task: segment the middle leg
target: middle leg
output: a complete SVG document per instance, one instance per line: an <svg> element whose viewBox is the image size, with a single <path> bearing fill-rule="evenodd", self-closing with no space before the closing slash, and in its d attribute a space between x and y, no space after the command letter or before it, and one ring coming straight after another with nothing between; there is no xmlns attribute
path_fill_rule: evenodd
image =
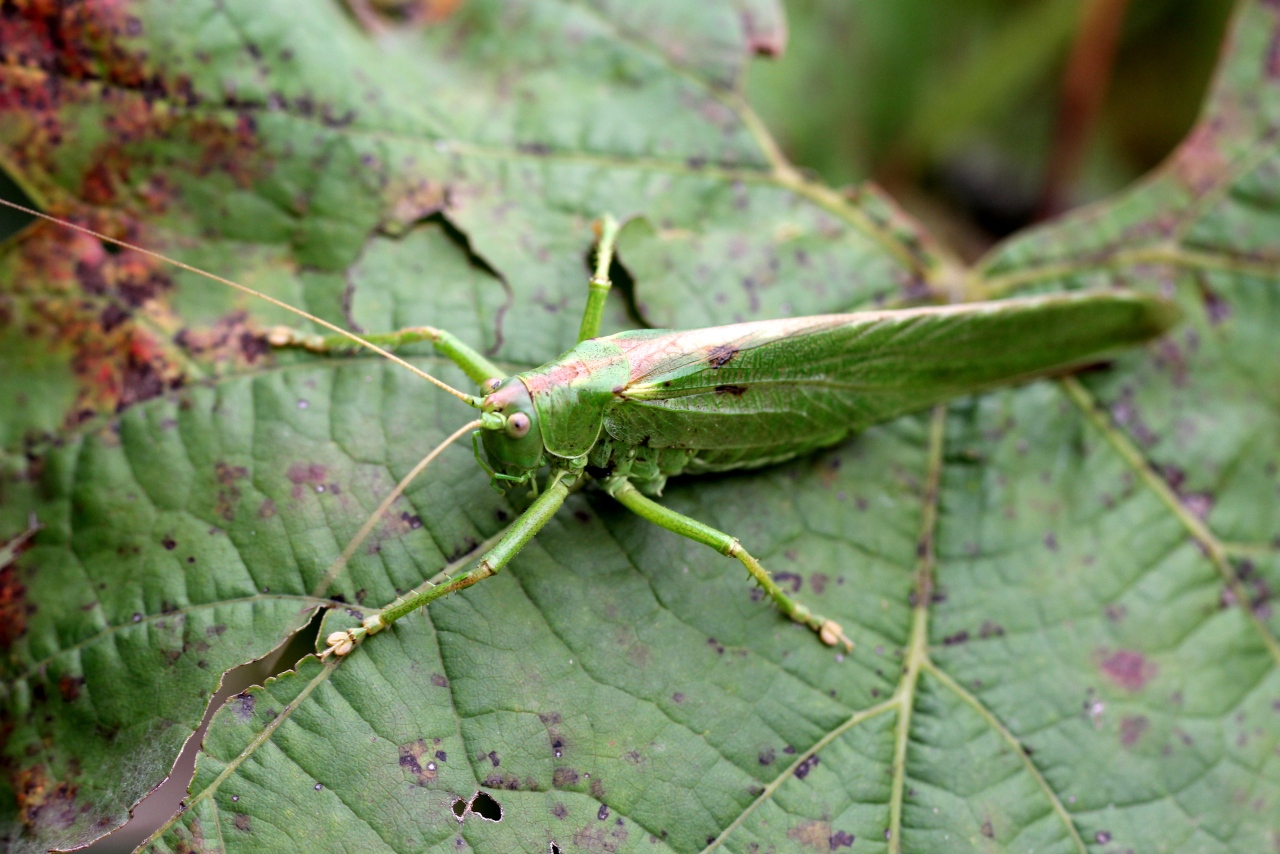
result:
<svg viewBox="0 0 1280 854"><path fill-rule="evenodd" d="M812 613L809 608L789 597L778 585L758 561L743 548L737 539L696 520L665 507L640 493L626 478L613 477L603 483L605 490L626 507L642 517L680 535L712 547L723 554L738 559L785 616L814 630L828 646L843 645L848 652L852 650L853 644L844 634L840 625L834 621Z"/></svg>

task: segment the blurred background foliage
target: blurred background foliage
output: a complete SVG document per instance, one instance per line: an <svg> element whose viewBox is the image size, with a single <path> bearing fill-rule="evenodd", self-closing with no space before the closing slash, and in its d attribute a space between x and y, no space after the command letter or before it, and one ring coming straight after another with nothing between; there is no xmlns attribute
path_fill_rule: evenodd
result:
<svg viewBox="0 0 1280 854"><path fill-rule="evenodd" d="M973 259L996 240L1052 213L1110 195L1146 173L1164 158L1192 126L1212 70L1232 5L1230 0L795 0L785 0L790 33L782 59L752 63L747 95L792 161L837 186L870 179L880 184L964 258ZM1072 95L1064 99L1064 83L1073 50L1082 57ZM1092 120L1070 106L1081 97L1099 102ZM1107 35L1115 30L1114 60L1108 63ZM1051 180L1055 155L1069 161Z"/></svg>
<svg viewBox="0 0 1280 854"><path fill-rule="evenodd" d="M1191 127L1214 63L1232 3L1225 0L784 0L791 32L784 56L752 63L747 87L749 98L793 161L836 187L869 179L878 182L963 258L975 259L993 242L1052 213L1115 193L1158 164ZM1064 80L1073 50L1084 58L1083 98L1098 100L1097 114L1063 121ZM26 223L22 216L7 210L0 211L0 240ZM0 197L27 202L15 184L0 172ZM1105 39L1110 26L1116 33L1113 63Z"/></svg>

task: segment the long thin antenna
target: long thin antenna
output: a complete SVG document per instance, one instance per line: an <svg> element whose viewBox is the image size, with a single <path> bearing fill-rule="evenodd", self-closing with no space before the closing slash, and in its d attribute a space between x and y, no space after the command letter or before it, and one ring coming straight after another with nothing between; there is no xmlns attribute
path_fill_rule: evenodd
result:
<svg viewBox="0 0 1280 854"><path fill-rule="evenodd" d="M265 301L345 337L362 347L375 353L405 368L473 407L479 406L479 398L464 393L435 378L401 358L351 332L266 294L244 285L151 250L143 248L25 206L0 198L0 204L29 215L94 237L98 239L145 255L227 286Z"/></svg>
<svg viewBox="0 0 1280 854"><path fill-rule="evenodd" d="M481 419L476 419L459 428L428 454L409 472L383 500L329 568L319 584L314 589L314 596L322 597L332 583L345 568L351 557L367 537L389 507L405 490L414 479L444 450L459 438L472 430L480 428L482 424Z"/></svg>

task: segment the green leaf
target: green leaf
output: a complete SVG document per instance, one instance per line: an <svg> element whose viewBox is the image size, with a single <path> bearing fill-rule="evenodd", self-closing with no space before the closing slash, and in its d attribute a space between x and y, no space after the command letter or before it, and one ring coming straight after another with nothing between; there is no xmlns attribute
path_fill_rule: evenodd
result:
<svg viewBox="0 0 1280 854"><path fill-rule="evenodd" d="M1280 643L1272 590L1280 585L1279 250L1275 237L1280 10L1243 4L1204 120L1167 167L1122 198L1013 240L971 271L960 270L874 189L847 199L788 168L739 93L749 55L781 49L782 19L771 3L439 3L434 21L367 32L338 4L154 2L75 6L55 19L24 6L7 18L0 78L0 161L44 208L239 280L332 321L370 332L423 322L448 329L510 368L539 364L572 344L585 295L592 221L605 212L636 218L619 247L634 288L612 300L609 324L686 326L816 313L939 297L968 282L971 297L1120 284L1175 296L1189 319L1166 339L1081 376L972 398L872 429L835 450L752 474L674 481L662 502L736 535L809 604L840 621L858 648L840 656L757 600L732 561L643 523L595 489L582 490L502 575L406 618L339 661L312 659L217 709L183 810L158 831L147 850L633 851L1264 851L1280 839ZM368 356L328 359L269 351L263 330L296 318L207 281L46 223L4 244L2 533L13 538L0 558L3 767L17 847L67 847L104 835L167 773L228 667L266 655L323 610L322 637L441 572L466 569L527 501L494 493L466 448L451 449L396 502L331 586L324 580L343 548L400 478L470 412L408 372ZM461 373L411 350L414 361L462 387Z"/></svg>

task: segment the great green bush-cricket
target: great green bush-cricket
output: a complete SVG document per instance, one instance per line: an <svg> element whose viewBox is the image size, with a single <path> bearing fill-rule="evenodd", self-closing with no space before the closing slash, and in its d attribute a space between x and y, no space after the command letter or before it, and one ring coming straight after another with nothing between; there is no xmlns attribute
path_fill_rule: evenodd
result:
<svg viewBox="0 0 1280 854"><path fill-rule="evenodd" d="M682 331L643 329L599 337L619 227L611 216L599 221L595 263L576 346L542 366L507 377L482 354L444 330L422 327L361 337L235 282L44 214L3 203L202 275L272 303L336 333L325 337L280 327L267 334L277 347L298 346L325 354L361 346L393 360L481 412L425 457L380 505L325 577L330 582L393 500L447 446L468 433L478 436L475 455L496 488L531 483L548 468L540 494L471 570L439 583L421 586L365 618L358 627L329 634L324 655L347 656L361 640L439 598L498 573L556 513L574 486L589 479L640 517L739 560L784 616L815 631L825 645L853 648L840 625L791 598L736 538L654 501L669 477L760 468L837 444L864 427L974 392L1068 370L1163 333L1179 319L1176 305L1159 297L1128 290L1088 291L963 304L780 319ZM478 396L457 390L388 352L398 346L427 340L482 388Z"/></svg>

